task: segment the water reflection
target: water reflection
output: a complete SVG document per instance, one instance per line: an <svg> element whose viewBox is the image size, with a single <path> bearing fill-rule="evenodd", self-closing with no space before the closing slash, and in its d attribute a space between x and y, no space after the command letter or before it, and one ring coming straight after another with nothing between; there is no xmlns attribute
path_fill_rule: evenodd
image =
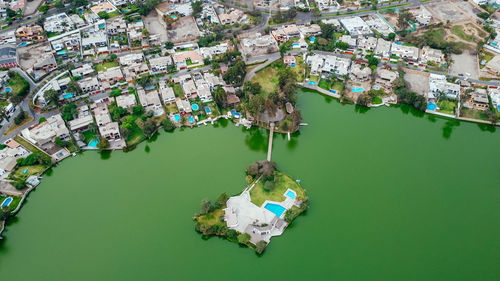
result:
<svg viewBox="0 0 500 281"><path fill-rule="evenodd" d="M263 152L267 151L267 145L268 133L264 134L264 131L267 132L269 131L260 128L254 127L252 127L248 132L246 136L245 137L245 143L251 150L256 151L263 151Z"/></svg>
<svg viewBox="0 0 500 281"><path fill-rule="evenodd" d="M446 122L443 127L443 134L442 134L445 139L449 139L451 136L454 127L458 127L460 125L460 121L453 119L451 119Z"/></svg>
<svg viewBox="0 0 500 281"><path fill-rule="evenodd" d="M477 124L480 130L482 131L491 132L489 133L494 133L496 130L496 126L491 125L493 124L487 124L479 123Z"/></svg>
<svg viewBox="0 0 500 281"><path fill-rule="evenodd" d="M100 156L101 160L106 160L110 159L111 155L111 152L113 151L109 150L106 150L98 152L100 153Z"/></svg>
<svg viewBox="0 0 500 281"><path fill-rule="evenodd" d="M150 147L151 146L147 145L145 147L145 152L148 153L150 152Z"/></svg>
<svg viewBox="0 0 500 281"><path fill-rule="evenodd" d="M363 114L369 111L371 108L369 107L357 105L354 106L354 110L356 113L360 113Z"/></svg>

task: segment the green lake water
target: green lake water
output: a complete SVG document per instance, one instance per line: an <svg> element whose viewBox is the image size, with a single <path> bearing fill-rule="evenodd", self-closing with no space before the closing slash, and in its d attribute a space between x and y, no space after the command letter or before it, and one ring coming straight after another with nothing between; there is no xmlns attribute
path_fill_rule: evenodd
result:
<svg viewBox="0 0 500 281"><path fill-rule="evenodd" d="M245 187L244 170L249 163L266 158L268 132L256 128L250 131L227 124L163 133L153 142L142 144L131 153L116 152L103 156L95 152L88 152L62 161L30 196L18 215L9 223L0 247L0 280L274 280L343 280L347 281L390 280L420 281L425 280L500 280L500 131L472 124L425 116L419 116L400 108L379 108L362 112L351 105L344 105L314 93L302 93L299 103L306 126L288 142L285 136L277 135L273 148L273 158L281 170L301 180L311 200L310 210L294 222L281 237L274 238L263 256L258 257L250 250L218 238L204 240L194 231L192 218L204 198L215 199L223 190L234 195Z"/></svg>

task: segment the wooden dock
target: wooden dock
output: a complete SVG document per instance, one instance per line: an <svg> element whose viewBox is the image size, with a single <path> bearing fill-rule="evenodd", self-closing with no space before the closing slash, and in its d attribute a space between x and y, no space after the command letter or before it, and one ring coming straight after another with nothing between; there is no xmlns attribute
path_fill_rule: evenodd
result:
<svg viewBox="0 0 500 281"><path fill-rule="evenodd" d="M271 123L270 126L270 132L268 148L267 159L267 161L271 161L272 148L273 140L274 124L275 123Z"/></svg>

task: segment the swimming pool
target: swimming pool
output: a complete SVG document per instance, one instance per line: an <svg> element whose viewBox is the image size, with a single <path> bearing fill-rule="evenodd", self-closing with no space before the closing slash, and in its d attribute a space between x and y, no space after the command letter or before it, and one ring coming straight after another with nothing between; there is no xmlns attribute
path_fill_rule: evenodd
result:
<svg viewBox="0 0 500 281"><path fill-rule="evenodd" d="M309 81L309 85L314 85L317 83L314 81Z"/></svg>
<svg viewBox="0 0 500 281"><path fill-rule="evenodd" d="M356 88L352 89L352 92L359 93L357 92L362 92L365 90L362 88Z"/></svg>
<svg viewBox="0 0 500 281"><path fill-rule="evenodd" d="M286 210L283 206L276 204L272 203L268 203L263 207L266 209L270 211L276 215L277 217L281 217L281 216L284 212Z"/></svg>
<svg viewBox="0 0 500 281"><path fill-rule="evenodd" d="M428 107L427 105L427 110L434 111L437 107L437 105L432 102L429 102Z"/></svg>
<svg viewBox="0 0 500 281"><path fill-rule="evenodd" d="M63 51L58 51L57 54L60 55L66 54L68 52L65 50L61 50Z"/></svg>
<svg viewBox="0 0 500 281"><path fill-rule="evenodd" d="M296 196L295 192L291 190L289 190L286 192L286 196L287 196L292 199L294 200Z"/></svg>
<svg viewBox="0 0 500 281"><path fill-rule="evenodd" d="M191 106L192 110L197 111L199 108L200 107L196 104L192 104Z"/></svg>
<svg viewBox="0 0 500 281"><path fill-rule="evenodd" d="M211 109L207 106L206 108L205 106L205 111L207 114L211 114Z"/></svg>
<svg viewBox="0 0 500 281"><path fill-rule="evenodd" d="M90 143L89 141L88 147L96 148L98 143L98 140L97 139L93 139Z"/></svg>
<svg viewBox="0 0 500 281"><path fill-rule="evenodd" d="M23 42L19 44L18 47L23 47L27 45L27 43L25 42Z"/></svg>
<svg viewBox="0 0 500 281"><path fill-rule="evenodd" d="M73 93L68 93L62 96L66 99L72 98L73 97Z"/></svg>
<svg viewBox="0 0 500 281"><path fill-rule="evenodd" d="M231 111L232 115L236 118L240 118L241 116L241 114L236 112L233 108Z"/></svg>
<svg viewBox="0 0 500 281"><path fill-rule="evenodd" d="M175 114L174 117L175 122L179 122L180 120L180 115L179 114Z"/></svg>
<svg viewBox="0 0 500 281"><path fill-rule="evenodd" d="M13 90L9 87L6 87L6 92L9 93Z"/></svg>
<svg viewBox="0 0 500 281"><path fill-rule="evenodd" d="M332 89L328 90L332 93L336 93L337 91Z"/></svg>
<svg viewBox="0 0 500 281"><path fill-rule="evenodd" d="M189 116L188 119L191 124L195 123L194 122L194 118L191 116Z"/></svg>
<svg viewBox="0 0 500 281"><path fill-rule="evenodd" d="M9 197L7 198L2 202L1 207L5 207L9 206L13 199L11 198L13 197Z"/></svg>

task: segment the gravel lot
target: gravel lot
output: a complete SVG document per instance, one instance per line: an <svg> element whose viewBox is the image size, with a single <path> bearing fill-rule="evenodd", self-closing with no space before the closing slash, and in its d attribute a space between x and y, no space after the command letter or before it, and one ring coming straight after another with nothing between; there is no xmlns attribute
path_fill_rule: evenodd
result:
<svg viewBox="0 0 500 281"><path fill-rule="evenodd" d="M406 82L409 89L409 91L415 92L420 95L426 95L429 91L429 78L427 75L411 73L405 73L404 77Z"/></svg>
<svg viewBox="0 0 500 281"><path fill-rule="evenodd" d="M469 77L475 79L479 79L478 60L477 55L471 53L471 51L464 50L463 54L458 55L454 54L451 55L453 62L450 67L450 74L455 76L459 76L459 74L463 74L465 77Z"/></svg>

